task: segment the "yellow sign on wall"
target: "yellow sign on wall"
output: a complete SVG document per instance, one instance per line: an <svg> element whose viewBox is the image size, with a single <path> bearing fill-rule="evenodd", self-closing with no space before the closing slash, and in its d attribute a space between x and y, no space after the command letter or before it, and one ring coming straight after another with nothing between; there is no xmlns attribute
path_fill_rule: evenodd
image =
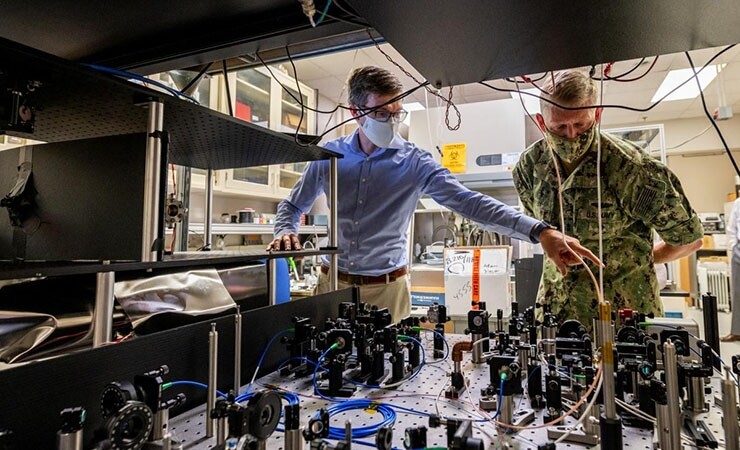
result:
<svg viewBox="0 0 740 450"><path fill-rule="evenodd" d="M463 173L466 169L466 143L453 143L451 144L446 144L442 146L442 165L447 168L453 173Z"/></svg>

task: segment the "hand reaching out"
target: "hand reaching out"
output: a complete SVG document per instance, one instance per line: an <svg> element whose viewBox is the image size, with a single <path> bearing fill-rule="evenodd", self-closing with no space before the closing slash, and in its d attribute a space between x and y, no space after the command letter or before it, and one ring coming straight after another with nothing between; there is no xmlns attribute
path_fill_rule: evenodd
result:
<svg viewBox="0 0 740 450"><path fill-rule="evenodd" d="M600 266L602 265L601 261L589 250L581 245L577 239L563 234L554 229L544 229L540 235L540 242L547 257L553 261L562 275L568 274L568 266L581 265L581 261L576 254L582 259L587 259Z"/></svg>

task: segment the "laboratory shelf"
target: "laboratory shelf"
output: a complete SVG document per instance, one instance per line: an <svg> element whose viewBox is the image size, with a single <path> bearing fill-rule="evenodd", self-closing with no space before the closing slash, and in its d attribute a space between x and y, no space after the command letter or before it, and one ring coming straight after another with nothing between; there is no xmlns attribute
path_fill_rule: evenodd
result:
<svg viewBox="0 0 740 450"><path fill-rule="evenodd" d="M239 235L258 234L273 234L274 224L222 223L212 223L211 233L215 234L235 234ZM328 226L314 225L300 226L298 234L311 234L326 235L328 230ZM197 233L204 233L204 223L189 223L189 228L190 232Z"/></svg>
<svg viewBox="0 0 740 450"><path fill-rule="evenodd" d="M151 262L125 261L82 261L38 262L29 261L21 263L0 262L0 280L33 278L87 274L102 272L154 271L171 269L207 267L248 263L267 259L293 257L307 257L339 253L337 249L328 249L293 251L270 252L255 249L249 250L194 252L183 252L165 256L163 261Z"/></svg>

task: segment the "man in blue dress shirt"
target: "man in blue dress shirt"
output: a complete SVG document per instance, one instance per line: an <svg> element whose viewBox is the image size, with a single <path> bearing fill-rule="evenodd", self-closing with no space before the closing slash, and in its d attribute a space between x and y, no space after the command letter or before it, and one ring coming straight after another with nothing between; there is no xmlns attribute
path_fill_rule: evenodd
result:
<svg viewBox="0 0 740 450"><path fill-rule="evenodd" d="M401 138L397 133L398 126L407 115L401 100L393 101L402 91L402 86L396 77L384 69L370 66L354 70L348 81L350 110L360 126L354 133L327 143L323 146L344 156L338 161L338 246L343 252L338 256L339 289L360 285L360 301L381 307L388 307L395 322L410 314L410 282L407 270L408 227L418 201L425 194L455 212L504 235L534 243L540 242L546 255L553 260L562 273L566 273L569 265L579 264L578 259L567 247L564 241L579 255L598 264L598 259L574 238L566 237L545 223L529 217L490 197L470 190L461 185L453 174L434 159L430 153ZM279 204L274 231L275 238L267 250L281 250L302 249L297 234L300 216L308 211L321 193L329 193L329 160L310 163L288 197ZM329 292L328 260L325 256L316 293Z"/></svg>

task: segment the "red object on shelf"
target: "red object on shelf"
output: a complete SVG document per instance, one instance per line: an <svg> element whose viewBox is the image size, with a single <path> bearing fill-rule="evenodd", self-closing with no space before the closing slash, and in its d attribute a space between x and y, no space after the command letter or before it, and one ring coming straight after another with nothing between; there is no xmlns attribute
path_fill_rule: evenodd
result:
<svg viewBox="0 0 740 450"><path fill-rule="evenodd" d="M243 103L237 100L235 103L235 117L239 118L248 122L251 122L251 107L249 104Z"/></svg>

